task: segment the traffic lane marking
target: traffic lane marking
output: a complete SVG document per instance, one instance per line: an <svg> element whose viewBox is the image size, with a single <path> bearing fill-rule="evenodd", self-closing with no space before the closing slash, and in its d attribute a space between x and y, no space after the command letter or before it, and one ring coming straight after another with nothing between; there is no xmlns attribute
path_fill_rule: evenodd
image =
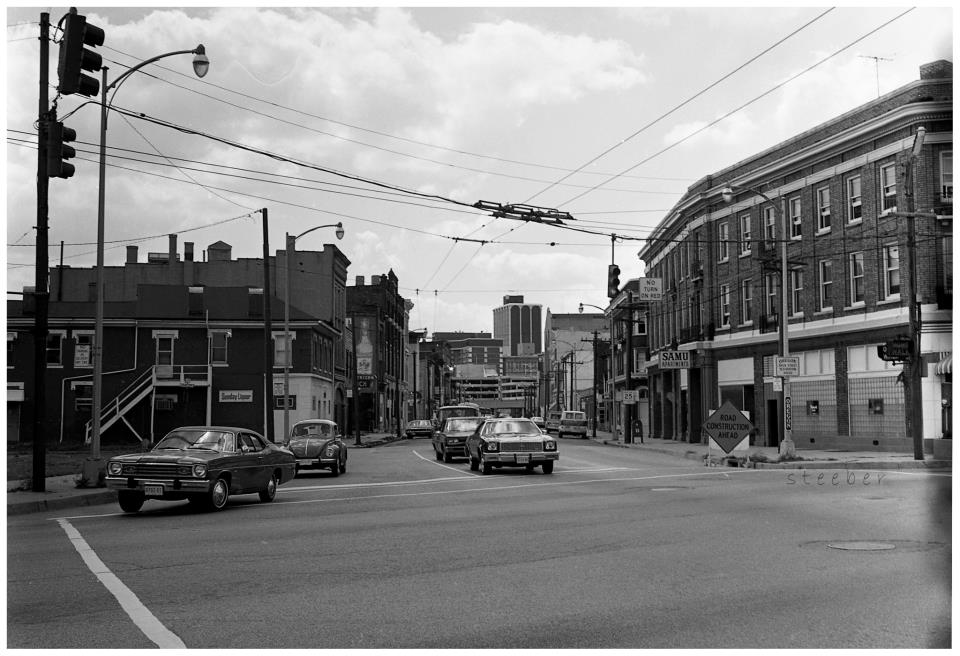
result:
<svg viewBox="0 0 960 656"><path fill-rule="evenodd" d="M66 519L61 518L57 520L83 561L100 582L117 600L120 606L132 620L139 630L160 648L175 649L187 648L181 639L158 620L130 589L107 567L74 526Z"/></svg>
<svg viewBox="0 0 960 656"><path fill-rule="evenodd" d="M434 460L422 455L418 451L414 450L411 452L417 457L431 464L445 468L454 471L463 475L464 476L470 476L471 472L460 469L455 468L446 463Z"/></svg>

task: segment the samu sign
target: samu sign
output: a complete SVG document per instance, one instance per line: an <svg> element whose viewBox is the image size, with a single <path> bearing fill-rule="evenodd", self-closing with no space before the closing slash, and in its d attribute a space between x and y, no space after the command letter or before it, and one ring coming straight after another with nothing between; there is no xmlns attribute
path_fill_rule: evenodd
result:
<svg viewBox="0 0 960 656"><path fill-rule="evenodd" d="M664 351L660 353L659 360L661 369L677 369L690 368L691 364L691 351Z"/></svg>

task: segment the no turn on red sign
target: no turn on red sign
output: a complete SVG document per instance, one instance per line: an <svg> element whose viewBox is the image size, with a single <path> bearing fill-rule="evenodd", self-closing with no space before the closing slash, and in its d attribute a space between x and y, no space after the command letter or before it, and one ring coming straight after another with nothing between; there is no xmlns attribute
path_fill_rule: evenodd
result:
<svg viewBox="0 0 960 656"><path fill-rule="evenodd" d="M703 425L703 429L724 452L728 454L741 442L747 437L754 427L742 413L727 400L720 408L711 415Z"/></svg>

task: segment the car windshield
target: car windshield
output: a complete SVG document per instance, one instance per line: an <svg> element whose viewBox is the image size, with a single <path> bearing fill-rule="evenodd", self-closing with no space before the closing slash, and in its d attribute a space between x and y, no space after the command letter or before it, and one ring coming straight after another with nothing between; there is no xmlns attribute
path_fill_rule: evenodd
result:
<svg viewBox="0 0 960 656"><path fill-rule="evenodd" d="M292 432L292 437L308 437L312 436L325 437L331 437L336 434L335 425L328 423L308 423L304 424L298 424L293 427Z"/></svg>
<svg viewBox="0 0 960 656"><path fill-rule="evenodd" d="M412 420L409 425L412 427L432 427L432 422L429 420Z"/></svg>
<svg viewBox="0 0 960 656"><path fill-rule="evenodd" d="M155 446L153 450L176 450L193 449L219 451L234 450L234 437L232 433L222 431L202 429L192 429L190 430L177 430L170 433L166 436Z"/></svg>
<svg viewBox="0 0 960 656"><path fill-rule="evenodd" d="M495 422L490 431L494 434L537 433L540 432L534 423L528 420L519 420L515 421Z"/></svg>
<svg viewBox="0 0 960 656"><path fill-rule="evenodd" d="M460 432L472 431L476 429L477 425L483 421L483 418L475 418L473 419L452 419L447 421L445 425L445 430L453 432L453 431Z"/></svg>

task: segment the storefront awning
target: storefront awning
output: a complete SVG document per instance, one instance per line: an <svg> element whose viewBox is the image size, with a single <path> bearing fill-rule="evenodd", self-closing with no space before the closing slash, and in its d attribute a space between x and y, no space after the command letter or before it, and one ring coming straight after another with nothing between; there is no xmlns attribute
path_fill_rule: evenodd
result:
<svg viewBox="0 0 960 656"><path fill-rule="evenodd" d="M943 375L952 374L952 351L951 353L943 354L943 356L936 366L936 373L939 375Z"/></svg>

